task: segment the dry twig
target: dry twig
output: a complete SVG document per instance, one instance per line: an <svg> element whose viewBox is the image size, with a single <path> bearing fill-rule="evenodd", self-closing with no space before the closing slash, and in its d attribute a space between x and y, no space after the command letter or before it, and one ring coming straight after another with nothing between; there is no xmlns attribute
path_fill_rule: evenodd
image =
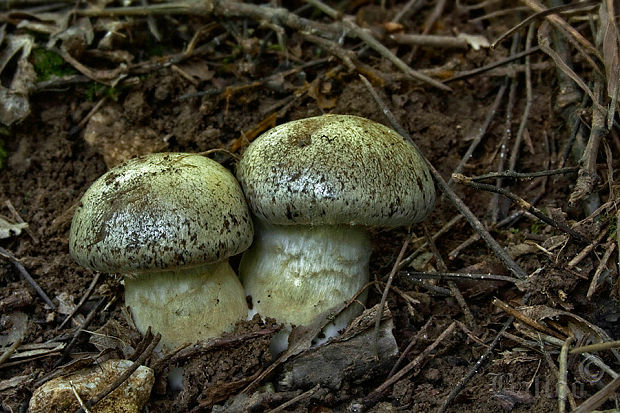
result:
<svg viewBox="0 0 620 413"><path fill-rule="evenodd" d="M527 316L521 312L511 307L496 297L493 301L493 305L494 305L501 309L508 314L518 320L523 322L533 328L540 331L545 333L557 339L561 336L554 331L544 325L533 319Z"/></svg>
<svg viewBox="0 0 620 413"><path fill-rule="evenodd" d="M586 298L590 299L596 290L599 280L601 274L606 267L608 261L615 249L616 244L609 242L606 246L606 250L597 268L589 286L586 296Z"/></svg>
<svg viewBox="0 0 620 413"><path fill-rule="evenodd" d="M620 348L620 339L615 341L603 342L583 346L575 347L569 351L572 354L578 354L586 352L603 351L611 349Z"/></svg>
<svg viewBox="0 0 620 413"><path fill-rule="evenodd" d="M407 346L402 352L398 359L395 363L388 375L388 378L392 377L395 373L402 362L409 352L422 336L426 335L429 327L434 318L431 316L427 321L422 328L420 328Z"/></svg>
<svg viewBox="0 0 620 413"><path fill-rule="evenodd" d="M346 18L342 20L342 24L349 31L362 40L370 47L386 58L400 70L414 78L428 84L445 91L452 91L449 87L440 82L412 69L382 44L379 42L369 33L355 24L353 20ZM306 0L307 3L311 4L329 16L333 19L337 20L342 18L341 14L337 11L319 0Z"/></svg>
<svg viewBox="0 0 620 413"><path fill-rule="evenodd" d="M526 104L521 119L517 133L510 156L508 170L511 171L515 171L517 160L519 155L519 151L524 132L526 127L533 99L531 75L531 57L529 55L525 57L525 63L526 69L525 73L526 87ZM525 48L529 49L533 40L534 34L534 26L532 23L528 30Z"/></svg>
<svg viewBox="0 0 620 413"><path fill-rule="evenodd" d="M7 207L18 223L25 223L25 222L13 205L10 200L7 199L5 202L5 206ZM24 229L28 234L31 238L34 244L36 245L40 244L38 239L32 230L28 225Z"/></svg>
<svg viewBox="0 0 620 413"><path fill-rule="evenodd" d="M452 280L448 280L448 284L453 296L456 300L461 308L467 323L470 327L475 326L475 319L456 283ZM423 225L425 235L431 251L435 257L438 268L443 272L447 272L448 270L447 266L437 247L433 241L428 229L426 225Z"/></svg>
<svg viewBox="0 0 620 413"><path fill-rule="evenodd" d="M570 413L587 413L591 412L603 404L609 397L614 395L618 388L620 388L620 376L618 376L609 383L602 389L586 400Z"/></svg>
<svg viewBox="0 0 620 413"><path fill-rule="evenodd" d="M569 337L565 340L561 350L559 360L559 373L557 382L558 402L558 409L559 413L565 413L566 409L566 401L567 393L570 393L570 389L568 387L567 377L568 375L568 365L567 361L569 352L568 350L573 340L573 337Z"/></svg>
<svg viewBox="0 0 620 413"><path fill-rule="evenodd" d="M96 273L94 277L86 291L82 296L79 303L76 305L57 328L57 330L62 329L65 324L70 320L86 301L90 296L100 277L100 273Z"/></svg>
<svg viewBox="0 0 620 413"><path fill-rule="evenodd" d="M494 101L484 121L477 131L475 135L471 141L470 145L457 166L453 171L452 177L448 180L448 185L452 185L454 181L454 174L458 174L461 173L466 163L470 160L473 153L477 146L482 142L482 138L486 135L487 130L492 120L495 116L498 110L504 94L508 85L509 79L507 78L498 91Z"/></svg>
<svg viewBox="0 0 620 413"><path fill-rule="evenodd" d="M302 400L310 397L316 393L320 390L320 385L318 384L311 389L293 398L277 407L273 409L268 411L267 413L276 413L284 411L287 408Z"/></svg>
<svg viewBox="0 0 620 413"><path fill-rule="evenodd" d="M456 397L473 376L479 372L482 365L489 357L499 342L499 341L502 336L503 332L505 332L512 322L514 318L509 317L504 324L501 330L496 335L492 342L482 355L470 369L468 372L451 391L446 398L439 409L438 408L437 413L441 413L445 411L450 404Z"/></svg>
<svg viewBox="0 0 620 413"><path fill-rule="evenodd" d="M14 352L18 349L21 344L23 340L23 337L20 337L20 338L14 341L0 356L0 365L1 365L6 362Z"/></svg>
<svg viewBox="0 0 620 413"><path fill-rule="evenodd" d="M77 342L79 337L84 330L87 329L90 324L103 306L106 298L101 298L96 305L90 312L85 319L81 326L76 329L71 340L68 345L64 348L60 358L57 361L53 367L58 367L64 360L69 354Z"/></svg>
<svg viewBox="0 0 620 413"><path fill-rule="evenodd" d="M32 277L17 258L10 252L2 247L0 247L0 255L10 261L16 268L22 277L34 288L37 293L43 300L53 311L56 307L51 300L38 284Z"/></svg>
<svg viewBox="0 0 620 413"><path fill-rule="evenodd" d="M517 179L530 180L534 178L555 175L565 174L575 172L577 172L579 168L577 167L567 167L558 169L541 171L537 172L523 172L525 173L514 172L513 170L509 170L501 172L493 172L482 175L474 176L468 178L472 181L480 181L490 179L494 179L499 177L504 178Z"/></svg>
<svg viewBox="0 0 620 413"><path fill-rule="evenodd" d="M413 369L420 366L432 351L442 342L452 335L456 326L456 322L453 322L426 348L418 356L399 371L388 379L369 394L361 402L366 406L372 405L381 397L382 393L392 385L401 379Z"/></svg>
<svg viewBox="0 0 620 413"><path fill-rule="evenodd" d="M458 273L444 272L429 273L413 271L403 271L402 274L409 278L421 280L424 279L443 279L457 281L503 281L515 284L519 282L519 279L511 277L493 274Z"/></svg>
<svg viewBox="0 0 620 413"><path fill-rule="evenodd" d="M590 241L579 233L575 231L562 222L556 221L547 216L540 210L522 198L513 193L502 188L498 188L492 185L484 184L475 182L461 174L452 174L455 181L475 188L498 193L505 196L521 208L535 216L544 222L582 242L586 243Z"/></svg>
<svg viewBox="0 0 620 413"><path fill-rule="evenodd" d="M598 103L602 96L603 88L601 82L595 82L594 96L591 97L596 104L593 104L592 122L589 139L580 162L582 167L579 171L577 182L569 198L569 205L576 205L577 202L585 198L593 192L594 186L598 179L596 171L596 161L598 154L601 140L607 133L605 124L606 110L599 105Z"/></svg>
<svg viewBox="0 0 620 413"><path fill-rule="evenodd" d="M407 237L404 242L399 253L391 271L385 286L381 299L379 308L383 309L385 305L389 291L395 276L406 251L410 241L410 237ZM374 341L373 339L375 357L378 357L378 344L382 312L378 310L377 315L375 322L374 333Z"/></svg>

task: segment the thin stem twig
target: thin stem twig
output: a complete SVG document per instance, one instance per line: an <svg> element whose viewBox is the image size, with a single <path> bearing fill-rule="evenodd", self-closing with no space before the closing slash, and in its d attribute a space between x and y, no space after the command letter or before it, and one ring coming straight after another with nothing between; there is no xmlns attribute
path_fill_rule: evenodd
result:
<svg viewBox="0 0 620 413"><path fill-rule="evenodd" d="M97 272L94 277L86 291L83 295L79 302L71 311L66 317L57 329L58 330L62 329L65 324L70 320L86 301L90 296L100 277L100 273Z"/></svg>
<svg viewBox="0 0 620 413"><path fill-rule="evenodd" d="M502 173L505 169L506 159L508 154L509 144L512 138L512 124L513 114L516 98L518 83L518 78L512 77L510 80L510 85L507 104L506 106L504 128L502 138L500 142L497 172ZM495 194L492 196L490 209L491 213L491 223L495 224L500 217L501 210L499 194ZM511 55L512 55L517 53L520 41L520 36L516 33L513 37L513 42L511 48ZM501 188L503 184L503 179L499 176L496 180L496 187Z"/></svg>
<svg viewBox="0 0 620 413"><path fill-rule="evenodd" d="M342 25L351 33L366 43L370 47L388 60L400 70L412 77L423 82L445 91L451 91L452 89L444 84L415 70L410 67L376 39L367 31L361 28L350 19L342 19ZM312 5L335 20L341 19L342 17L341 13L319 0L306 0L306 2Z"/></svg>
<svg viewBox="0 0 620 413"><path fill-rule="evenodd" d="M526 69L525 73L526 87L526 104L523 112L521 118L515 141L514 141L509 162L508 170L513 171L515 170L521 143L525 130L529 116L529 114L533 100L531 73L531 58L529 55L525 57L525 63ZM531 24L528 30L525 48L529 49L533 40L535 31L534 28L534 24Z"/></svg>
<svg viewBox="0 0 620 413"><path fill-rule="evenodd" d="M594 250L605 237L607 235L607 231L603 230L596 238L587 245L572 259L567 263L566 268L571 269L577 265L590 253Z"/></svg>
<svg viewBox="0 0 620 413"><path fill-rule="evenodd" d="M441 279L459 281L498 281L509 282L515 284L519 282L520 280L516 278L507 276L492 274L459 273L445 272L437 272L431 273L412 271L402 271L402 274L408 278L420 280L425 279Z"/></svg>
<svg viewBox="0 0 620 413"><path fill-rule="evenodd" d="M516 310L510 306L499 299L495 298L493 301L493 304L511 316L537 330L545 333L555 338L559 338L559 334L544 325L533 319L525 315L521 312ZM561 339L564 340L564 338Z"/></svg>
<svg viewBox="0 0 620 413"><path fill-rule="evenodd" d="M579 170L579 167L566 167L564 168L550 170L534 172L525 172L521 173L512 171L514 170L509 170L502 172L493 172L482 175L469 177L470 181L480 181L490 179L494 179L499 177L503 178L518 179L530 180L539 177L564 174L576 172Z"/></svg>
<svg viewBox="0 0 620 413"><path fill-rule="evenodd" d="M571 391L568 387L568 383L567 379L568 373L568 351L569 347L573 340L573 337L568 337L565 341L561 349L559 359L559 373L557 382L558 402L558 409L559 413L565 413L566 409L566 402L567 394Z"/></svg>
<svg viewBox="0 0 620 413"><path fill-rule="evenodd" d="M311 389L303 393L302 393L288 401L273 409L268 411L267 413L276 413L281 412L296 403L315 394L320 388L320 384L317 384Z"/></svg>
<svg viewBox="0 0 620 413"><path fill-rule="evenodd" d="M438 231L431 237L432 240L436 240L442 235L446 233L452 229L464 216L459 214L454 217L447 223ZM408 265L429 245L426 241L421 245L412 253L408 256L402 260L399 266L399 270L404 268Z"/></svg>
<svg viewBox="0 0 620 413"><path fill-rule="evenodd" d="M556 14L549 14L545 16L546 20L552 24L557 29L561 32L566 35L566 37L573 45L579 49L585 48L582 54L590 63L594 69L598 69L595 63L591 61L591 60L587 53L589 53L597 57L601 61L602 61L600 52L581 34L561 17ZM539 0L522 0L520 1L536 12L543 12L547 10Z"/></svg>
<svg viewBox="0 0 620 413"><path fill-rule="evenodd" d="M459 380L459 382L448 395L436 413L443 413L473 376L479 372L482 365L489 357L499 342L500 339L512 322L514 318L509 317L504 324L501 330L497 334L492 342L482 355L470 369L466 375Z"/></svg>
<svg viewBox="0 0 620 413"><path fill-rule="evenodd" d="M468 326L473 327L475 324L475 319L461 292L456 284L453 280L448 280L448 284L453 296L456 300L461 308ZM438 268L443 272L447 272L448 270L447 266L429 232L427 225L423 225L424 233L431 251L435 257Z"/></svg>
<svg viewBox="0 0 620 413"><path fill-rule="evenodd" d="M382 314L382 309L384 308L391 285L406 251L410 241L410 237L407 237L404 242L402 246L398 256L394 264L387 281L383 292L379 307L381 310L377 312L377 316L375 322L373 343L374 347L374 354L378 359L378 344L381 318Z"/></svg>
<svg viewBox="0 0 620 413"><path fill-rule="evenodd" d="M399 371L384 382L363 399L362 403L365 405L372 405L380 396L383 392L406 375L413 369L419 366L438 345L452 335L456 327L456 322L452 322L424 351L422 351L418 356Z"/></svg>
<svg viewBox="0 0 620 413"><path fill-rule="evenodd" d="M611 349L620 348L620 339L615 341L611 341L592 344L576 347L570 350L570 354L578 354L586 352L590 352L610 350Z"/></svg>
<svg viewBox="0 0 620 413"><path fill-rule="evenodd" d="M10 200L7 199L5 202L5 206L7 207L14 217L18 223L25 223L25 222L13 205ZM26 226L24 229L28 234L31 238L34 244L36 245L40 244L38 239L30 227L31 226Z"/></svg>
<svg viewBox="0 0 620 413"><path fill-rule="evenodd" d="M10 261L16 268L20 274L34 289L37 293L43 300L52 310L56 310L56 307L51 300L38 284L32 277L17 258L10 252L2 247L0 247L0 256L4 257Z"/></svg>
<svg viewBox="0 0 620 413"><path fill-rule="evenodd" d="M467 49L468 43L466 39L461 37L450 36L428 35L411 34L401 33L396 33L388 36L388 38L398 44L421 46L426 46L436 48L450 48Z"/></svg>
<svg viewBox="0 0 620 413"><path fill-rule="evenodd" d="M601 2L598 0L592 0L579 3L572 3L543 10L540 11L528 17L523 20L518 24L502 34L502 35L492 42L491 48L495 48L499 42L500 42L508 36L526 25L534 20L553 14L557 14L569 10L574 10L578 8L584 8L593 7Z"/></svg>
<svg viewBox="0 0 620 413"><path fill-rule="evenodd" d="M481 67L476 69L460 73L457 75L447 79L443 82L445 83L454 82L452 81L460 80L480 74L491 70L500 66L502 66L537 52L541 50L539 46L534 46L533 48L527 49L522 52L515 54L506 58Z"/></svg>
<svg viewBox="0 0 620 413"><path fill-rule="evenodd" d="M23 336L21 337L20 337L11 344L0 356L0 365L1 365L8 360L13 353L18 349L21 344L23 340Z"/></svg>
<svg viewBox="0 0 620 413"><path fill-rule="evenodd" d="M498 188L492 185L474 182L467 177L461 174L452 174L455 181L475 188L504 195L518 206L535 216L542 221L582 242L587 243L590 241L589 240L563 223L552 219L547 216L540 210L522 198L511 192L503 188Z"/></svg>
<svg viewBox="0 0 620 413"><path fill-rule="evenodd" d="M607 132L605 124L606 112L598 103L602 96L603 90L602 82L596 81L594 87L594 99L592 107L592 123L587 144L580 162L582 167L579 171L578 179L572 192L569 199L569 205L576 205L576 203L591 194L598 179L596 171L596 160L598 155L601 139L605 136Z"/></svg>
<svg viewBox="0 0 620 413"><path fill-rule="evenodd" d="M601 405L606 401L608 397L612 396L620 386L620 376L618 376L604 387L592 396L584 401L581 405L580 405L570 413L586 413L591 412L597 408Z"/></svg>
<svg viewBox="0 0 620 413"><path fill-rule="evenodd" d="M78 339L82 332L88 327L100 310L105 302L105 298L101 298L94 308L90 312L85 319L81 326L77 328L71 340L68 345L64 348L60 358L55 364L55 368L59 366L69 354L77 342Z"/></svg>
<svg viewBox="0 0 620 413"><path fill-rule="evenodd" d="M488 128L492 120L495 116L498 110L503 97L508 85L509 79L507 78L498 91L494 101L484 121L478 129L467 150L456 167L453 171L453 175L461 173L465 165L471 158L474 151L481 142L483 137L485 136ZM454 181L452 176L448 181L448 185L452 185Z"/></svg>
<svg viewBox="0 0 620 413"><path fill-rule="evenodd" d="M431 316L424 325L415 335L411 340L407 347L404 349L388 375L388 378L393 376L402 362L409 352L422 336L427 334L428 329L431 324L433 317Z"/></svg>
<svg viewBox="0 0 620 413"><path fill-rule="evenodd" d="M612 242L609 242L606 247L606 251L601 260L599 265L596 270L594 276L593 276L586 295L586 298L590 299L596 290L599 280L601 274L604 268L606 268L607 263L612 254L615 249L616 244Z"/></svg>

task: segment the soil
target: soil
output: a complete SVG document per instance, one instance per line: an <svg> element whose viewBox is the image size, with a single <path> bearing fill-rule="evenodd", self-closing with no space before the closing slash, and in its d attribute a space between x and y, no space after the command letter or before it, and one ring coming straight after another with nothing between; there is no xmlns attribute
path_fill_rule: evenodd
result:
<svg viewBox="0 0 620 413"><path fill-rule="evenodd" d="M332 57L280 79L268 78L271 74L315 60L321 49L291 31L288 40L289 60L276 46L258 53L258 41L271 36L269 30L248 19L231 19L209 32L209 38L228 33L225 43L200 56L125 79L108 98L109 89L101 89L94 97L87 94L91 82L31 94L31 115L4 131L3 143L8 155L0 174L0 213L13 221L17 220L5 203L10 203L32 232L0 240L0 246L11 252L60 310L60 304L73 308L79 302L96 274L75 264L67 248L72 211L89 185L111 167L134 156L159 151L202 152L225 148L208 155L230 168L255 134L277 123L328 113L354 114L390 125L356 73L344 68L334 71L340 61ZM507 226L494 228L489 212L494 195L476 188L454 184L455 192L491 230L492 235L530 276L522 282L458 280L453 284L437 279L420 281L399 272L387 300L394 322L393 334L401 352L415 339L400 367L414 360L456 320L459 326L414 368L369 404L364 398L388 379L385 370L363 383L343 383L340 388L314 391L282 410L299 412L392 411L421 412L437 410L499 335L509 315L496 304L498 299L518 309L524 302L535 307L528 313L561 340L572 334L581 343L620 339L617 259L611 258L593 298L585 298L591 279L613 238L605 239L576 266L566 266L586 245L529 216L517 218ZM409 79L372 51L359 58L382 77L371 79L379 96L442 176L448 180L487 116L505 77L487 73L450 83L451 93ZM506 324L506 332L447 407L447 412L550 412L557 408L556 371L560 346L541 339L533 329L519 321ZM145 411L205 411L232 403L249 383L272 362L268 349L269 335L252 335L275 326L256 319L241 323L228 337L235 343L207 350L179 363L185 366L185 390L176 393L166 386L163 368ZM14 314L25 313L28 320L22 343L70 342L75 330L101 299L105 300L86 331L95 331L112 322L122 325L122 336L129 345L125 357L138 347L142 337L126 323L121 276L102 274L92 293L70 322L59 328L68 313L47 307L10 261L0 259L0 335L7 335L14 326ZM559 84L554 66L533 71L533 101L527 124L527 141L521 146L516 171L530 172L559 168L571 129L557 107ZM22 412L40 380L75 358L98 355L99 350L85 333L61 362L59 353L0 364L0 409ZM411 269L433 273L447 265L447 271L512 276L482 240L475 241L451 260L447 255L475 233L463 218L435 241L443 263L426 247ZM423 223L408 229L372 229L371 277L385 281L408 234L413 236L408 255L425 243L424 233L435 234L459 213L449 201L438 196L434 213ZM554 218L572 225L589 217L581 205L569 206L568 200L577 178L575 172L527 180L504 180L504 185ZM417 69L437 67L457 59L459 72L479 67L509 55L510 41L503 41L494 49L466 50L418 48L410 64ZM467 12L452 5L445 8L430 34L479 33L493 40L518 21L509 15L472 23L484 10ZM505 98L482 141L463 168L468 177L497 170L507 117ZM161 17L163 56L181 52L193 33L210 20L196 16ZM608 377L588 381L582 374L586 358L569 356L568 384L578 405L610 381ZM379 30L407 2L393 1L383 14L378 5L353 1L343 12L357 16L357 21ZM307 391L312 387L277 392L270 375L255 390L263 397L253 411L269 410ZM147 61L139 51L153 40L143 19L129 28L133 36L115 47ZM615 221L615 206L604 211L596 222L583 222L576 228L591 241ZM510 128L514 139L526 101L523 74L519 73ZM418 32L434 9L429 4L403 22L405 32ZM611 200L608 170L603 166L596 189L601 204ZM617 124L609 140L610 164L618 175ZM502 198L498 202L501 218L520 210ZM383 284L370 290L367 307L380 303ZM412 47L390 44L391 51L406 59ZM608 351L597 354L617 371L618 360ZM457 288L473 318L469 319L453 292ZM328 19L305 10L305 17L328 23ZM533 54L532 62L550 62L546 54ZM600 408L618 408L618 395ZM589 76L586 63L578 62L579 75ZM25 376L17 385L8 386L8 379ZM81 57L90 64L102 64L86 54ZM583 110L584 125L590 125L590 112ZM346 40L345 47L355 47L357 40ZM608 161L601 149L598 163ZM578 165L570 157L565 166Z"/></svg>

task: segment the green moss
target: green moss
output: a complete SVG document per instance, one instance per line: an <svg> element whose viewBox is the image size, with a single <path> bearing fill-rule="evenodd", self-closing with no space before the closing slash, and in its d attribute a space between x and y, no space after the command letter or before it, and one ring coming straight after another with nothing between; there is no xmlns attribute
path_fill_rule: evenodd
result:
<svg viewBox="0 0 620 413"><path fill-rule="evenodd" d="M532 222L530 232L533 234L539 234L543 228L544 227L544 223L541 221L540 221L537 220Z"/></svg>
<svg viewBox="0 0 620 413"><path fill-rule="evenodd" d="M8 156L8 152L5 147L5 142L2 138L9 138L12 136L10 128L2 125L0 125L0 169L2 169Z"/></svg>
<svg viewBox="0 0 620 413"><path fill-rule="evenodd" d="M284 49L280 44L276 43L272 43L267 46L268 51L269 50L275 51L279 51L283 52L284 50Z"/></svg>
<svg viewBox="0 0 620 413"><path fill-rule="evenodd" d="M0 169L2 169L4 167L5 161L8 156L8 152L5 150L4 145L4 141L0 139Z"/></svg>
<svg viewBox="0 0 620 413"><path fill-rule="evenodd" d="M608 233L610 234L610 238L614 240L615 241L617 241L618 232L617 230L617 226L618 222L615 216L612 215L608 227Z"/></svg>
<svg viewBox="0 0 620 413"><path fill-rule="evenodd" d="M48 80L53 77L60 77L78 73L71 66L67 64L61 56L54 52L39 47L33 49L32 54L33 65L38 76L38 81L43 81Z"/></svg>
<svg viewBox="0 0 620 413"><path fill-rule="evenodd" d="M116 102L121 94L123 93L126 88L121 86L112 87L94 82L92 82L85 90L86 97L89 101L93 102L101 97L106 96L112 100Z"/></svg>
<svg viewBox="0 0 620 413"><path fill-rule="evenodd" d="M165 55L166 51L163 44L157 41L151 37L149 38L144 46L144 53L147 58L157 57L161 57Z"/></svg>

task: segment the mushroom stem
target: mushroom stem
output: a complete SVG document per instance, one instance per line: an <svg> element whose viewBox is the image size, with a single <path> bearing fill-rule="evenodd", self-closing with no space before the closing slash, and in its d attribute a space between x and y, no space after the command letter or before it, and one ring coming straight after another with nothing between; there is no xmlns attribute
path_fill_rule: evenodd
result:
<svg viewBox="0 0 620 413"><path fill-rule="evenodd" d="M247 295L252 296L253 310L264 317L271 317L281 322L299 325L309 324L316 315L348 300L363 286L368 282L369 276L368 264L371 251L370 236L365 228L345 225L321 225L317 226L275 225L256 219L256 237L253 245L243 256L240 266L239 273ZM340 315L335 321L332 329L335 334L362 310L361 305L355 305ZM359 299L365 302L365 295Z"/></svg>
<svg viewBox="0 0 620 413"><path fill-rule="evenodd" d="M242 285L227 260L216 263L181 269L153 272L144 272L125 277L125 304L129 306L137 328L144 333L150 325L153 330L162 334L161 344L170 350L184 344L191 343L220 335L223 332L231 330L236 322L246 318L248 309Z"/></svg>

